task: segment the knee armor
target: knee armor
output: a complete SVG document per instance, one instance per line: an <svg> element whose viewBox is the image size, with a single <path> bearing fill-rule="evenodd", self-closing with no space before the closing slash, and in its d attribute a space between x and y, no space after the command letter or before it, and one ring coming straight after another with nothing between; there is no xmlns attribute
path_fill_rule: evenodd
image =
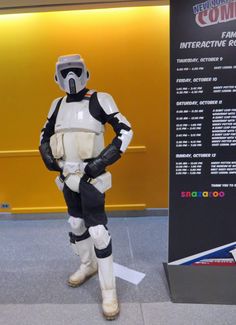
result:
<svg viewBox="0 0 236 325"><path fill-rule="evenodd" d="M68 222L70 225L74 234L78 236L80 236L84 234L87 230L87 228L85 226L84 220L80 218L77 218L70 216L68 220Z"/></svg>
<svg viewBox="0 0 236 325"><path fill-rule="evenodd" d="M94 243L96 256L99 258L104 258L110 256L112 253L111 237L108 231L104 226L105 225L96 225L98 226L90 227L89 229L89 233Z"/></svg>

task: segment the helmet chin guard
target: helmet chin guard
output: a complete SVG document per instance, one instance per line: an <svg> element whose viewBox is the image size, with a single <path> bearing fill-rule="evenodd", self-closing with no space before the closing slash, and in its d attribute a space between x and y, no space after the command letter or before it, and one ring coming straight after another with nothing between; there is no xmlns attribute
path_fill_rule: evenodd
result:
<svg viewBox="0 0 236 325"><path fill-rule="evenodd" d="M56 64L56 69L55 78L56 82L62 90L69 94L75 94L79 92L86 87L89 78L89 74L83 59L82 59L80 55L76 54L77 55L72 55L60 56Z"/></svg>

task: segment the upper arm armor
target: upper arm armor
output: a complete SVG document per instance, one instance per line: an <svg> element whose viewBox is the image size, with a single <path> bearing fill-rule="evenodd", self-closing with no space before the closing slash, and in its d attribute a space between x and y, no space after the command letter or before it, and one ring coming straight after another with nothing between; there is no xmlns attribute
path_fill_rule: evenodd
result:
<svg viewBox="0 0 236 325"><path fill-rule="evenodd" d="M120 152L125 152L131 140L133 135L133 131L131 129L131 125L127 119L120 113L118 108L112 96L106 93L102 93L98 92L97 95L98 101L106 117L106 122L107 122L112 125L113 128L116 133L116 137L113 139L112 144L115 145Z"/></svg>
<svg viewBox="0 0 236 325"><path fill-rule="evenodd" d="M56 108L58 103L61 98L62 97L58 98L57 98L54 100L53 101L50 107L50 110L49 110L47 118L50 119L55 111Z"/></svg>
<svg viewBox="0 0 236 325"><path fill-rule="evenodd" d="M40 135L40 144L45 143L43 142L48 142L50 141L50 137L54 134L54 129L57 115L61 102L63 98L56 98L52 103L48 114L46 123L45 123Z"/></svg>
<svg viewBox="0 0 236 325"><path fill-rule="evenodd" d="M99 103L103 110L106 114L107 115L109 115L120 112L113 98L110 94L101 92L99 92L98 91L97 96Z"/></svg>
<svg viewBox="0 0 236 325"><path fill-rule="evenodd" d="M49 170L59 171L61 170L57 163L55 158L53 156L50 145L50 138L54 133L54 128L58 111L62 100L62 98L58 98L53 101L48 114L47 120L41 132L40 139L40 143L39 150L43 160L46 166Z"/></svg>

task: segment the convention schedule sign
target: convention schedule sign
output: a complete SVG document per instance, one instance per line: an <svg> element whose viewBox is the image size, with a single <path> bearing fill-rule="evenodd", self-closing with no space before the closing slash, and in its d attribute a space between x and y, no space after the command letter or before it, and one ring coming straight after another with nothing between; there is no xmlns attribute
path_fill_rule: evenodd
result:
<svg viewBox="0 0 236 325"><path fill-rule="evenodd" d="M169 241L169 262L226 244L236 240L236 0L210 0L206 1L192 0L171 0L171 107L170 142L170 202Z"/></svg>

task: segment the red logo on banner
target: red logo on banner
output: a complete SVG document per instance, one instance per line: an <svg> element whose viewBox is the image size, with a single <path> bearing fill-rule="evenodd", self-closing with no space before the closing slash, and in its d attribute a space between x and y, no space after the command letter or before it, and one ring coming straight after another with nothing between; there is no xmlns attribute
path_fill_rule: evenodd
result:
<svg viewBox="0 0 236 325"><path fill-rule="evenodd" d="M229 21L236 20L236 0L208 0L208 1L198 4L193 7L193 11L196 16L195 19L196 19L196 23L201 27L205 27L220 23L224 23Z"/></svg>

